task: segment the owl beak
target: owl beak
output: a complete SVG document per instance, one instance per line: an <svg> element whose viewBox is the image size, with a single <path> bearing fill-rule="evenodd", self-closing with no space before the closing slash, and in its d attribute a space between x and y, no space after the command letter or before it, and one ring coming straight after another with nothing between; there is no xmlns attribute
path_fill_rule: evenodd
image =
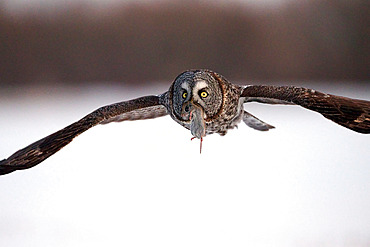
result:
<svg viewBox="0 0 370 247"><path fill-rule="evenodd" d="M184 121L191 121L192 115L194 112L203 113L198 116L204 118L204 112L202 109L202 107L197 104L192 101L194 100L191 100L187 102L182 106L181 118L182 117Z"/></svg>

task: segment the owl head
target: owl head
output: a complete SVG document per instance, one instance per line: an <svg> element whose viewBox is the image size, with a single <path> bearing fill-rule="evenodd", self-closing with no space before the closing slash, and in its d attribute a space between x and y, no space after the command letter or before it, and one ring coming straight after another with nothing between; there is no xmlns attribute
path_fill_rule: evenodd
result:
<svg viewBox="0 0 370 247"><path fill-rule="evenodd" d="M173 106L172 111L174 119L186 127L190 129L192 133L195 137L200 138L205 135L205 126L206 122L216 117L223 105L223 86L224 80L220 75L208 70L190 70L182 73L176 78L170 89L170 100Z"/></svg>

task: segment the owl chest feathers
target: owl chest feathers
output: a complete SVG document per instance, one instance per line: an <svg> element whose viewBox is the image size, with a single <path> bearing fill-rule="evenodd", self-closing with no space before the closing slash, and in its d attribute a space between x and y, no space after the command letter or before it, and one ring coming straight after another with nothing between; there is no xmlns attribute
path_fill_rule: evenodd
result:
<svg viewBox="0 0 370 247"><path fill-rule="evenodd" d="M206 133L208 134L217 133L221 135L225 135L229 129L233 129L240 123L243 118L243 112L244 112L243 108L244 98L240 98L239 90L235 89L233 90L227 90L224 96L224 103L222 107L218 116L210 121L206 121Z"/></svg>

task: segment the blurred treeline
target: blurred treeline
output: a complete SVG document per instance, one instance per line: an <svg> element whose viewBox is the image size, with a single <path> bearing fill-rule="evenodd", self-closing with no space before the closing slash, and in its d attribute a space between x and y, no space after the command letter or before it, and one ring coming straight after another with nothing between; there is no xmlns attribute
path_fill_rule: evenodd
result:
<svg viewBox="0 0 370 247"><path fill-rule="evenodd" d="M175 76L184 70L192 68L210 68L233 80L243 80L247 81L298 80L352 81L369 80L369 33L370 20L368 0L356 1L346 1L320 0L291 2L278 8L253 8L240 4L215 4L192 1L174 3L170 1L148 4L124 4L98 9L79 4L48 11L33 11L17 14L0 11L0 85L15 85L51 82L76 83L87 83L109 81L138 84L147 82L164 81L171 83Z"/></svg>

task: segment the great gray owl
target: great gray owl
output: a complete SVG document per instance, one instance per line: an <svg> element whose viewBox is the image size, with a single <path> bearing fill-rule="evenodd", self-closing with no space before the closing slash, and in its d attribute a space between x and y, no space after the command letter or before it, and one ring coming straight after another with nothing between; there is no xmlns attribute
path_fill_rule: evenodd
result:
<svg viewBox="0 0 370 247"><path fill-rule="evenodd" d="M295 104L320 113L325 117L351 130L362 133L370 133L370 101L353 99L322 93L311 89L289 86L241 86L232 84L219 74L209 70L190 70L184 72L177 77L167 92L154 96L147 96L106 106L100 108L87 115L80 120L18 151L6 159L0 161L0 176L14 171L33 167L55 153L70 142L77 136L95 125L128 120L151 119L169 114L175 121L191 131L193 136L202 140L205 136L214 133L225 135L229 129L236 127L241 120L250 127L262 131L266 131L274 127L262 121L244 110L243 103L256 102L271 104Z"/></svg>

